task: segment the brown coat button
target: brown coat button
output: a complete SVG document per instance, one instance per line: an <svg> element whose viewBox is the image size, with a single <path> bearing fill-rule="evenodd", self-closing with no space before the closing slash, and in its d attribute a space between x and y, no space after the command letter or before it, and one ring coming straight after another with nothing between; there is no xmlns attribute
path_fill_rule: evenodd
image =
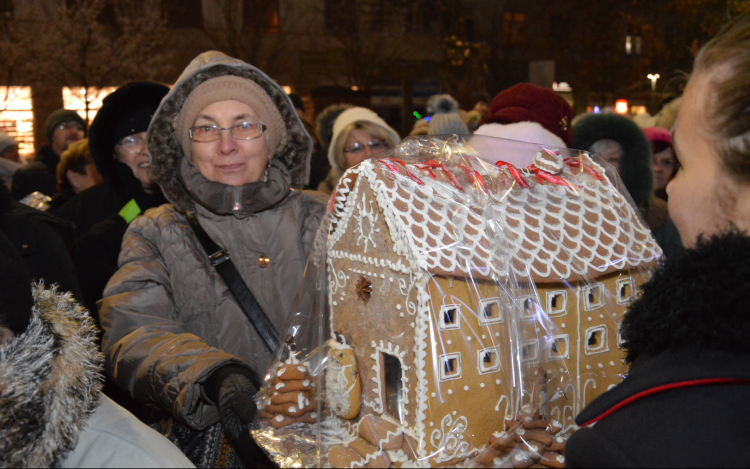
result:
<svg viewBox="0 0 750 469"><path fill-rule="evenodd" d="M270 264L270 259L264 255L261 255L258 260L258 266L261 268L267 268Z"/></svg>

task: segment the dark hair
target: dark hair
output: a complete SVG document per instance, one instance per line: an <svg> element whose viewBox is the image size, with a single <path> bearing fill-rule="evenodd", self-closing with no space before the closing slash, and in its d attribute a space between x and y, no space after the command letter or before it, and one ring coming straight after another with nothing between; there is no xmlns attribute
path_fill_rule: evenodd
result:
<svg viewBox="0 0 750 469"><path fill-rule="evenodd" d="M709 127L716 137L718 154L729 173L744 182L750 182L750 53L750 12L740 15L727 25L699 51L695 61L694 74L706 73L709 77L714 106L709 115ZM721 73L715 73L721 67Z"/></svg>
<svg viewBox="0 0 750 469"><path fill-rule="evenodd" d="M652 154L655 155L667 149L673 147L669 143L661 140L656 140L658 141L652 141L651 144L652 150Z"/></svg>
<svg viewBox="0 0 750 469"><path fill-rule="evenodd" d="M57 183L57 188L59 192L73 189L67 177L67 171L69 170L82 175L86 175L86 166L94 163L88 145L88 139L84 139L70 145L67 150L63 153L56 169Z"/></svg>

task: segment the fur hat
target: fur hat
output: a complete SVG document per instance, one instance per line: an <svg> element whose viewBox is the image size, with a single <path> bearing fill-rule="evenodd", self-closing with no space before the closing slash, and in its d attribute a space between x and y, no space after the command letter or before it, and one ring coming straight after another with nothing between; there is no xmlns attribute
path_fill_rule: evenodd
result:
<svg viewBox="0 0 750 469"><path fill-rule="evenodd" d="M6 326L17 335L23 333L29 325L33 303L32 292L32 278L27 269L20 254L9 239L0 230L0 326ZM4 185L1 190L7 191Z"/></svg>
<svg viewBox="0 0 750 469"><path fill-rule="evenodd" d="M652 153L650 144L642 130L628 118L617 114L608 113L606 114L590 114L580 119L573 128L573 147L582 150L589 150L594 143L602 139L610 139L619 143L623 150L623 155L620 162L619 174L627 190L638 207L643 206L651 196L653 188L653 174L651 166Z"/></svg>
<svg viewBox="0 0 750 469"><path fill-rule="evenodd" d="M573 110L567 102L553 91L528 83L520 83L499 93L492 101L488 116L483 120L483 124L491 123L510 124L525 122L535 122L564 142L566 148L572 146L572 128Z"/></svg>
<svg viewBox="0 0 750 469"><path fill-rule="evenodd" d="M86 127L86 123L84 120L76 111L64 109L59 109L51 114L47 119L45 127L45 130L47 138L50 142L52 141L54 132L57 127L58 126L67 122L76 122L83 126L85 132Z"/></svg>
<svg viewBox="0 0 750 469"><path fill-rule="evenodd" d="M459 114L459 104L454 98L446 94L432 96L428 101L427 110L429 114L431 114L428 127L428 135L450 135L454 134L463 135L469 134L468 128Z"/></svg>
<svg viewBox="0 0 750 469"><path fill-rule="evenodd" d="M133 197L132 189L141 187L129 168L122 168L124 164L117 161L114 157L115 147L119 140L129 135L147 131L150 121L163 98L167 95L170 89L163 85L151 82L137 82L124 85L106 97L91 126L89 141L89 149L97 169L105 183L117 193L121 195L128 193L127 197Z"/></svg>

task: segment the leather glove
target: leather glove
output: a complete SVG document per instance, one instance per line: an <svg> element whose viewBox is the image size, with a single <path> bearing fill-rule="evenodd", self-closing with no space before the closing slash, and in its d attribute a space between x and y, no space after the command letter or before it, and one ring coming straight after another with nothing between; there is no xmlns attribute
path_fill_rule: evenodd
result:
<svg viewBox="0 0 750 469"><path fill-rule="evenodd" d="M256 415L257 409L253 396L259 391L260 383L257 374L248 368L237 365L228 365L215 370L206 382L206 395L217 404L223 429L229 440L235 444L249 438L249 427Z"/></svg>

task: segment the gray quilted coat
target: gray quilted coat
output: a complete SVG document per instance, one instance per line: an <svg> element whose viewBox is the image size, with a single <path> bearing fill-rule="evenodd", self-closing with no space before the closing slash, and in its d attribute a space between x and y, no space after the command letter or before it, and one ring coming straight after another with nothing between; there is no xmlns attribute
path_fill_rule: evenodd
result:
<svg viewBox="0 0 750 469"><path fill-rule="evenodd" d="M136 399L157 405L191 428L200 430L218 421L218 408L202 393L202 384L216 368L232 363L248 366L262 373L272 357L218 274L209 263L184 214L193 210L204 228L215 242L227 250L237 270L277 329L282 331L302 280L306 260L325 207L321 202L290 188L303 186L307 181L312 143L288 97L270 78L256 68L213 51L195 58L163 101L150 124L148 145L152 161L152 174L171 203L151 210L131 223L123 241L118 270L107 285L100 306L106 371ZM260 182L233 187L206 180L185 158L172 124L192 89L209 78L231 74L255 81L270 95L287 124L287 137L275 151L267 184ZM261 268L259 257L270 258L270 264Z"/></svg>

